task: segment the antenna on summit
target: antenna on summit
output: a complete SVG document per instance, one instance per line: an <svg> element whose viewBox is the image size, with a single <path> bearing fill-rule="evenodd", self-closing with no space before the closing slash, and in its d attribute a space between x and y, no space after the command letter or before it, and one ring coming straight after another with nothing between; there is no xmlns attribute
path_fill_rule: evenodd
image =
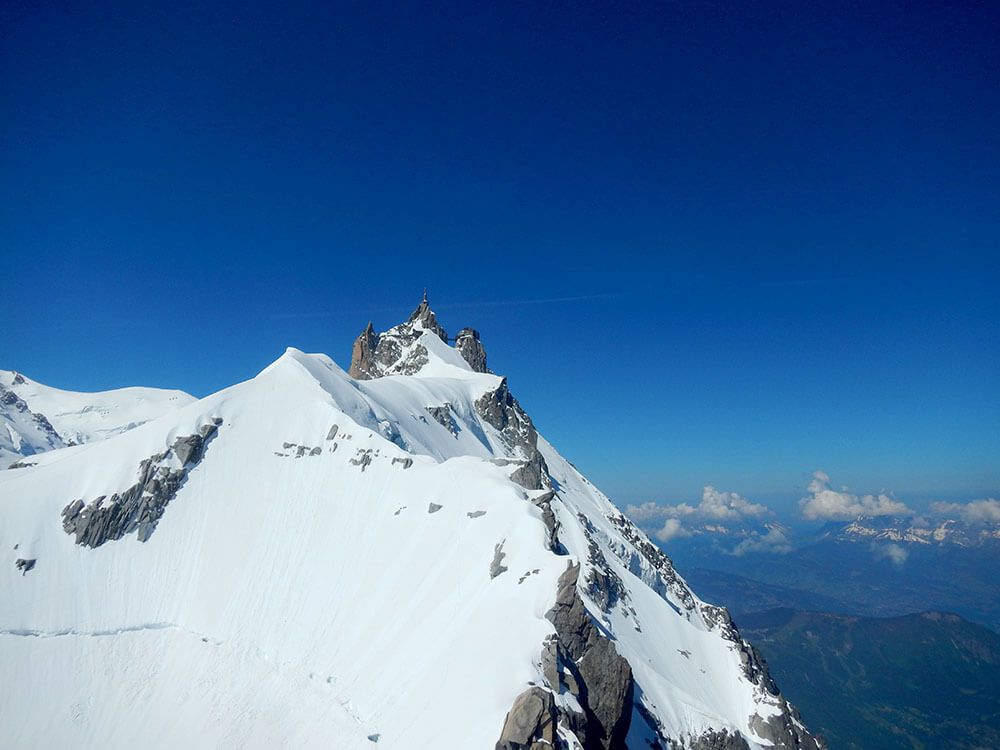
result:
<svg viewBox="0 0 1000 750"><path fill-rule="evenodd" d="M426 304L428 303L428 299L427 288L425 287L423 291L423 303Z"/></svg>

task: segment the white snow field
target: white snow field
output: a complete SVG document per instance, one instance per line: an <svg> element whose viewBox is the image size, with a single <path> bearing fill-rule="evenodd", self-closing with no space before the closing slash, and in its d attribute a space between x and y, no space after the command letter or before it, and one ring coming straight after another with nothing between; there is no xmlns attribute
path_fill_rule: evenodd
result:
<svg viewBox="0 0 1000 750"><path fill-rule="evenodd" d="M548 471L541 489L528 489L510 478L527 455L483 414L482 398L502 387L500 376L472 370L455 350L411 318L410 331L427 355L413 373L355 380L325 355L289 350L254 378L199 400L137 388L97 395L91 403L118 404L117 416L101 422L63 393L32 383L18 393L47 414L57 430L88 437L88 442L32 455L33 465L0 472L0 746L12 748L493 748L516 698L533 684L552 694L561 711L580 707L577 695L546 677L540 650L555 629L549 619L560 577L571 563L581 563L577 592L598 629L630 664L635 685L627 747L644 748L671 738L686 747L708 747L705 733L730 731L737 747L817 747L782 698L766 689L767 676L721 610L702 603L619 510L540 437L537 444ZM146 484L135 496L152 500L171 477L182 477L158 518L130 524L110 514L100 528L93 519L136 483L150 457L162 484ZM539 500L550 488L560 547L554 549ZM560 718L556 744L581 748L580 740ZM178 438L205 434L189 457ZM768 719L802 737L760 728ZM91 510L80 515L63 511L79 499ZM438 420L427 408L443 406L453 421Z"/></svg>
<svg viewBox="0 0 1000 750"><path fill-rule="evenodd" d="M0 370L0 468L4 468L15 460L56 448L98 440L126 431L194 401L193 397L181 391L139 387L126 388L94 393L64 391L38 383L17 372Z"/></svg>

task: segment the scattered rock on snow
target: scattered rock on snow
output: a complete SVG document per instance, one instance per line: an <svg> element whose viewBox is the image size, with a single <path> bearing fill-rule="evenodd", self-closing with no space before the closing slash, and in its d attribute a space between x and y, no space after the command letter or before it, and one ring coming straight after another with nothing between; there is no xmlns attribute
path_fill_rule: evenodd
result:
<svg viewBox="0 0 1000 750"><path fill-rule="evenodd" d="M503 551L503 546L506 540L503 540L495 546L495 551L493 559L490 566L490 576L492 580L509 569L502 564L502 563L506 555Z"/></svg>

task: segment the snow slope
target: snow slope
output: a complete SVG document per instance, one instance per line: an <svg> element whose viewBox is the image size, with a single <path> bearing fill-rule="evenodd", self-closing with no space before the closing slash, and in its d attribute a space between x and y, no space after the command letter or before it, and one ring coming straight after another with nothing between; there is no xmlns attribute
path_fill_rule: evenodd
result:
<svg viewBox="0 0 1000 750"><path fill-rule="evenodd" d="M0 472L0 549L5 550L0 618L0 717L6 747L189 747L488 748L496 744L515 699L533 684L555 697L564 747L582 746L568 722L583 699L546 671L541 646L556 630L548 614L568 565L582 564L576 591L595 627L632 668L635 705L627 704L629 748L673 740L686 747L707 748L720 731L738 735L736 747L816 747L722 609L701 603L647 538L542 438L522 440L530 423L497 375L472 371L436 332L410 325L423 364L412 374L354 380L326 356L290 349L258 376L104 440L37 455L33 466ZM127 496L147 509L139 528L116 511ZM539 489L529 469L537 454L545 460ZM76 543L85 524L92 543Z"/></svg>
<svg viewBox="0 0 1000 750"><path fill-rule="evenodd" d="M0 370L0 467L4 468L14 460L56 448L103 439L130 429L194 401L193 397L181 391L136 387L93 393L83 393L60 390L36 382L17 372Z"/></svg>

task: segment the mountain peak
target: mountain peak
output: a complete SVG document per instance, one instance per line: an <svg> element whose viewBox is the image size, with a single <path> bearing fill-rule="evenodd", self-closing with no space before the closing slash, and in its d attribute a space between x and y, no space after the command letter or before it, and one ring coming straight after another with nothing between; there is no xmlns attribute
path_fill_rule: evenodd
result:
<svg viewBox="0 0 1000 750"><path fill-rule="evenodd" d="M450 346L448 334L438 321L436 315L429 305L426 289L421 301L406 321L380 333L376 333L370 321L354 342L349 373L354 379L367 380L390 375L412 375L423 372L429 363L435 362L466 371L488 373L485 350L481 342L479 332L471 328L462 328L454 340L455 346Z"/></svg>
<svg viewBox="0 0 1000 750"><path fill-rule="evenodd" d="M446 343L448 342L448 336L446 332L437 321L435 314L431 309L429 305L427 292L425 288L422 300L410 316L407 323L415 328L431 331L436 334Z"/></svg>

